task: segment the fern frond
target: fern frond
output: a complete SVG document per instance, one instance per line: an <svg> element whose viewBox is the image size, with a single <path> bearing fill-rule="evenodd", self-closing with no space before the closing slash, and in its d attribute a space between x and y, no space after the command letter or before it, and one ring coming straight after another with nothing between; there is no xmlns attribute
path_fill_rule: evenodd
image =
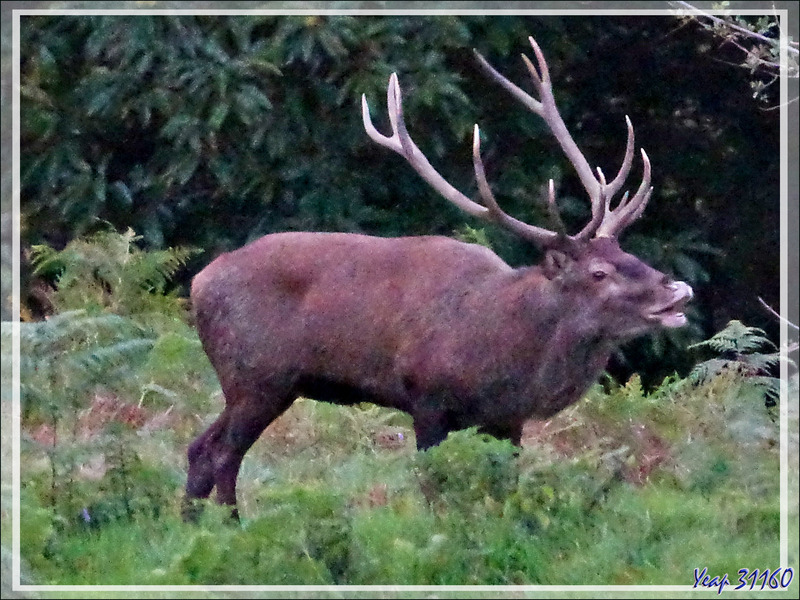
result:
<svg viewBox="0 0 800 600"><path fill-rule="evenodd" d="M56 315L42 322L26 323L20 328L21 371L22 377L53 368L86 349L96 349L136 339L147 339L152 344L156 334L131 319L110 313L91 315L84 310L75 310Z"/></svg>
<svg viewBox="0 0 800 600"><path fill-rule="evenodd" d="M777 352L766 354L757 353L747 354L740 357L741 362L751 367L753 371L760 374L769 372L774 367L778 365L782 359L791 360L786 357L782 357L781 353Z"/></svg>
<svg viewBox="0 0 800 600"><path fill-rule="evenodd" d="M187 260L199 251L192 249L179 247L159 251L141 252L132 257L127 270L130 275L130 279L152 293L163 293L172 277L185 265Z"/></svg>
<svg viewBox="0 0 800 600"><path fill-rule="evenodd" d="M91 343L129 338L133 336L145 335L146 329L135 321L112 313L89 314L87 310L74 310L55 315L44 321L24 324L21 328L21 355L34 356L41 360L55 355L57 357L61 354L79 346Z"/></svg>
<svg viewBox="0 0 800 600"><path fill-rule="evenodd" d="M765 331L759 328L746 326L737 320L731 320L724 329L707 340L689 346L690 349L701 348L707 348L719 354L730 352L738 354L747 354L767 347L776 348L775 344L768 339Z"/></svg>
<svg viewBox="0 0 800 600"><path fill-rule="evenodd" d="M775 404L780 400L780 386L781 380L778 378L765 376L748 377L747 382L759 388L763 392L768 403Z"/></svg>
<svg viewBox="0 0 800 600"><path fill-rule="evenodd" d="M111 230L104 230L82 239L72 240L61 252L46 246L35 246L32 255L37 274L56 277L56 291L53 295L54 306L60 311L86 307L95 307L126 315L156 311L180 313L182 309L178 299L164 295L171 279L187 260L200 250L182 247L164 250L144 251L135 244L140 239L131 228L122 233Z"/></svg>
<svg viewBox="0 0 800 600"><path fill-rule="evenodd" d="M76 372L85 372L90 375L108 375L109 370L122 366L130 368L132 364L144 361L155 343L155 339L140 338L136 339L128 339L100 347L93 347L73 354L68 360Z"/></svg>
<svg viewBox="0 0 800 600"><path fill-rule="evenodd" d="M133 319L108 312L93 314L86 310L76 310L58 314L42 322L21 324L21 358L20 363L22 403L25 411L38 410L52 416L72 412L92 395L93 386L97 384L111 384L133 378L137 366L146 362L158 337L157 329L145 327Z"/></svg>
<svg viewBox="0 0 800 600"><path fill-rule="evenodd" d="M727 369L732 361L720 359L711 359L696 365L690 373L688 377L689 381L695 385L701 385L711 380Z"/></svg>
<svg viewBox="0 0 800 600"><path fill-rule="evenodd" d="M60 258L60 253L50 246L44 245L33 245L31 248L31 262L34 267L33 274L40 275L48 274L57 275L64 267L63 261Z"/></svg>
<svg viewBox="0 0 800 600"><path fill-rule="evenodd" d="M771 370L782 360L790 360L779 352L764 353L760 351L766 348L776 349L775 343L770 342L762 328L748 327L736 320L729 322L725 329L706 341L690 346L690 348L708 348L722 355L725 358L713 358L696 365L687 379L696 385L705 383L724 372L729 372L763 391L766 406L772 406L778 401L780 394L780 380L769 375Z"/></svg>

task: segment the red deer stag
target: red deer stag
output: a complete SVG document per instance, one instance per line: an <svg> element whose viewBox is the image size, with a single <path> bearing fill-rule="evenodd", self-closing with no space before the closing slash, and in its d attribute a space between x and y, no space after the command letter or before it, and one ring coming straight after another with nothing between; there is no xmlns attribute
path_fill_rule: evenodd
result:
<svg viewBox="0 0 800 600"><path fill-rule="evenodd" d="M481 205L456 190L435 170L410 137L404 123L399 82L394 73L388 85L388 107L393 136L380 135L371 122L366 97L362 97L364 127L372 140L400 154L437 192L469 214L504 227L546 251L542 265L513 269L487 248L442 237L407 237L390 239L343 233L283 233L268 235L236 251L219 256L194 278L191 293L200 338L220 381L227 405L217 420L190 445L186 501L207 497L216 485L218 502L236 506L235 484L243 456L267 426L301 396L342 404L368 402L405 411L413 417L417 448L424 449L442 442L450 431L476 426L481 430L519 445L524 420L547 418L578 400L602 372L612 351L623 341L663 327L679 327L687 322L681 308L693 296L689 284L674 281L619 248L616 236L641 215L651 194L649 160L642 150L643 181L631 198L626 192L612 210L612 197L621 189L633 162L635 133L627 116L627 148L618 174L609 183L599 168L596 175L570 135L555 105L547 64L535 40L530 39L539 69L523 55L539 99L532 97L500 74L476 51L479 62L493 79L545 121L577 172L591 202L591 219L576 235L567 235L557 211L551 180L548 205L557 225L553 231L522 222L500 210L485 177L476 125L472 152Z"/></svg>

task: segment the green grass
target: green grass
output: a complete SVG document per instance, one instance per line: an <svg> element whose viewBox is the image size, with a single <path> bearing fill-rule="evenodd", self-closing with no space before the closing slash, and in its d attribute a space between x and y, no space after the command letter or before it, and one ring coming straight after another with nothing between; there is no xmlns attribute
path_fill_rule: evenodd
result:
<svg viewBox="0 0 800 600"><path fill-rule="evenodd" d="M190 330L179 324L155 334L148 352L107 385L57 372L67 388L53 389L49 404L28 407L23 421L21 513L23 580L38 584L169 585L173 584L556 585L692 585L695 567L734 579L739 568L777 568L779 559L778 409L765 407L762 392L742 380L723 375L699 386L672 379L648 395L636 379L605 392L598 384L584 400L546 423L528 425L519 454L509 444L470 431L454 433L439 447L417 454L410 419L403 414L369 405L344 408L301 399L268 429L246 457L238 480L242 524L230 524L226 511L209 503L199 524L184 524L179 518L187 445L221 410L220 390ZM3 548L8 547L9 511L3 511ZM29 380L31 390L49 389Z"/></svg>

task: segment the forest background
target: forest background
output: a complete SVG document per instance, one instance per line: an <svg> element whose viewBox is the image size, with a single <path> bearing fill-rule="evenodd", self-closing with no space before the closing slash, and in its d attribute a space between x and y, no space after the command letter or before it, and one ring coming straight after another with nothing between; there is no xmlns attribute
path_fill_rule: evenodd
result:
<svg viewBox="0 0 800 600"><path fill-rule="evenodd" d="M367 94L376 116L383 105L388 74L398 72L405 91L407 120L424 151L445 176L468 194L476 192L469 157L472 124L481 124L489 178L504 210L528 222L545 223L542 186L554 177L561 209L572 232L587 220L588 208L580 183L541 121L484 78L470 50L475 47L513 80L525 85L527 77L518 53L527 51L527 35L535 34L549 61L562 114L591 163L613 173L623 153L625 114L634 120L638 144L646 149L654 166L655 193L644 217L622 241L625 248L660 269L692 284L697 293L687 329L633 342L611 366L621 376L640 371L649 382L690 367L683 348L720 330L732 318L763 328L778 342L778 322L757 300L778 308L780 298L780 132L779 87L772 72L698 22L669 16L431 16L417 17L300 16L180 17L24 16L21 31L21 212L23 316L36 319L48 311L47 291L57 275L56 269L31 276L30 247L44 243L61 250L70 240L104 228L136 231L145 250L182 246L199 250L175 279L183 295L190 277L219 254L269 232L293 230L354 231L382 235L443 234L485 242L514 266L537 262L537 251L493 227L483 227L441 200L397 156L377 148L366 136L360 121L360 94ZM788 262L797 265L797 245L788 245ZM2 220L6 240L12 223L7 209ZM1 306L6 320L11 312L7 293ZM4 251L4 282L8 280L9 253Z"/></svg>

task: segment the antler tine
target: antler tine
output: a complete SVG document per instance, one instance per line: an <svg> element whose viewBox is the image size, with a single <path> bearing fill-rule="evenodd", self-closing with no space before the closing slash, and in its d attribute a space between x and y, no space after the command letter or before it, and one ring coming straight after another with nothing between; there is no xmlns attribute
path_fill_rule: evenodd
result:
<svg viewBox="0 0 800 600"><path fill-rule="evenodd" d="M530 110L535 113L541 115L543 110L542 103L538 101L502 75L496 70L491 65L477 50L473 49L473 52L481 65L492 78L521 102ZM534 81L539 81L535 77Z"/></svg>
<svg viewBox="0 0 800 600"><path fill-rule="evenodd" d="M390 149L397 151L396 147L393 143L393 139L382 134L375 128L371 120L368 104L365 94L362 94L362 118L365 129L370 138L377 143Z"/></svg>
<svg viewBox="0 0 800 600"><path fill-rule="evenodd" d="M537 72L532 63L524 53L522 57L537 89L541 93L542 86L548 86L552 91L550 76L548 67L542 51L531 35L528 39L531 45L537 60L539 67Z"/></svg>
<svg viewBox="0 0 800 600"><path fill-rule="evenodd" d="M388 115L393 134L390 138L378 132L371 120L366 94L362 94L362 117L365 129L372 140L408 158L414 156L415 151L421 155L410 137L404 122L402 104L402 94L396 73L391 74L387 88L387 99Z"/></svg>
<svg viewBox="0 0 800 600"><path fill-rule="evenodd" d="M480 132L479 127L476 123L474 126L473 145L473 164L478 188L485 205L494 219L499 220L504 213L497 202L491 190L485 175L485 170L480 153Z"/></svg>
<svg viewBox="0 0 800 600"><path fill-rule="evenodd" d="M549 69L543 52L532 36L528 38L534 53L536 65L523 53L522 57L540 100L533 98L500 74L476 51L480 63L489 75L532 111L542 117L576 171L590 198L592 215L590 221L572 239L585 240L593 235L603 237L614 236L640 216L649 197L650 165L644 151L645 173L640 190L628 201L627 194L614 210L610 209L611 200L624 184L632 167L635 145L634 129L630 119L626 114L627 138L625 154L621 165L614 179L608 183L599 166L596 175L570 134L558 110L553 93Z"/></svg>
<svg viewBox="0 0 800 600"><path fill-rule="evenodd" d="M627 192L617 207L613 210L606 209L602 222L597 229L595 237L615 237L625 228L635 221L642 213L654 189L650 184L651 178L651 165L645 150L641 149L643 165L643 178L641 184L632 198L627 202Z"/></svg>
<svg viewBox="0 0 800 600"><path fill-rule="evenodd" d="M402 102L402 94L396 72L390 76L390 80L387 92L387 103L390 121L394 132L398 139L402 150L402 155L408 157L414 157L415 153L419 155L423 160L427 161L411 139L404 121Z"/></svg>
<svg viewBox="0 0 800 600"><path fill-rule="evenodd" d="M606 189L609 198L614 196L622 186L628 175L632 166L635 144L634 131L631 120L626 114L625 119L628 131L625 155L619 170L616 176L608 185Z"/></svg>
<svg viewBox="0 0 800 600"><path fill-rule="evenodd" d="M489 209L471 200L451 185L436 171L413 141L408 132L403 118L402 107L402 93L396 73L393 73L390 78L387 94L387 101L390 122L394 133L390 138L378 132L371 121L366 95L362 95L362 115L365 129L370 138L379 144L394 151L404 157L414 170L439 193L447 199L469 214L486 219Z"/></svg>
<svg viewBox="0 0 800 600"><path fill-rule="evenodd" d="M556 201L555 195L554 180L550 178L548 186L548 192L547 205L548 213L558 235L562 238L566 238L567 234L565 225L561 217Z"/></svg>
<svg viewBox="0 0 800 600"><path fill-rule="evenodd" d="M473 163L478 189L485 206L488 208L491 219L525 239L545 247L551 244L555 239L559 238L561 234L549 230L525 223L507 214L501 209L494 196L486 179L484 166L480 154L480 133L477 123L474 127L473 150ZM552 179L551 183L551 193L553 206L555 204Z"/></svg>
<svg viewBox="0 0 800 600"><path fill-rule="evenodd" d="M399 85L399 81L395 72L390 75L389 83L387 87L387 103L388 115L392 129L393 135L398 134L398 121L403 123L402 104L402 97Z"/></svg>

